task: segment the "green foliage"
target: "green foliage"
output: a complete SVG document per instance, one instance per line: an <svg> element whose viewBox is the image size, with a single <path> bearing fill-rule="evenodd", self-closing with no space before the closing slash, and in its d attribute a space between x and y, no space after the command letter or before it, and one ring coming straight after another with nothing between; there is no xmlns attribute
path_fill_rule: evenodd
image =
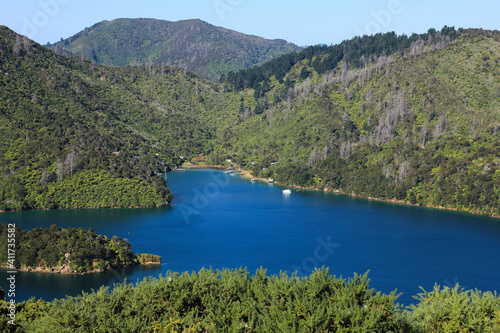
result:
<svg viewBox="0 0 500 333"><path fill-rule="evenodd" d="M2 142L0 146L0 210L15 210L39 208L69 207L66 203L55 201L47 191L70 186L76 181L91 181L80 185L93 189L92 179L98 174L112 182L112 178L121 178L120 186L113 187L117 192L107 194L109 198L120 198L123 188L139 184L157 192L148 194L145 201L135 194L135 202L126 194L126 203L117 201L100 204L85 202L86 198L70 198L79 202L78 207L132 206L168 204L172 198L165 183L155 175L178 165L180 154L207 152L211 128L201 124L202 118L193 118L200 110L218 108L217 92L211 83L178 69L166 68L160 74L160 68L154 68L155 74L142 68L107 68L74 58L61 57L4 27L0 27L1 56L0 69L0 135ZM98 193L89 193L94 199Z"/></svg>
<svg viewBox="0 0 500 333"><path fill-rule="evenodd" d="M321 59L326 54L308 55L312 49L278 58L260 67L241 72L229 83L236 89L250 87L239 94L245 97L245 105L256 105L257 114L240 116L240 121L229 125L224 131L234 133L232 137L217 138L215 154L232 156L239 165L252 171L255 176L274 178L281 183L339 191L360 196L402 201L413 204L448 208L500 217L500 139L498 135L500 123L500 33L478 30L457 30L444 28L441 32L431 31L427 34L408 37L389 34L358 38L343 43L347 50L343 58L323 72L314 67L315 59ZM265 79L270 81L268 91L251 96ZM282 65L286 67L283 76L274 70ZM334 52L339 46L331 46L321 52ZM378 49L377 40L384 41ZM257 168L251 161L259 162Z"/></svg>
<svg viewBox="0 0 500 333"><path fill-rule="evenodd" d="M43 316L50 307L50 303L40 300L31 299L27 301L20 303L15 303L15 319L14 321L15 325L11 325L8 321L12 319L7 316L10 312L10 308L8 308L11 303L6 301L2 299L0 302L0 331L5 332L17 333L21 333L28 332L18 323L25 323L34 321Z"/></svg>
<svg viewBox="0 0 500 333"><path fill-rule="evenodd" d="M415 298L420 302L416 305L410 306L407 315L409 320L416 329L420 332L441 332L445 333L450 332L500 332L500 299L497 294L493 294L489 292L484 293L478 290L472 291L465 291L457 285L453 288L435 286L433 291L421 293Z"/></svg>
<svg viewBox="0 0 500 333"><path fill-rule="evenodd" d="M282 40L267 40L256 36L246 35L211 25L200 20L187 20L176 22L148 19L115 19L117 20L100 22L69 38L48 46L58 52L73 54L101 64L110 66L159 65L165 64L183 67L213 80L217 80L224 73L254 66L286 53L299 50L297 46Z"/></svg>
<svg viewBox="0 0 500 333"><path fill-rule="evenodd" d="M31 300L16 305L17 313L17 332L234 332L400 332L415 333L438 332L498 332L500 325L500 298L496 295L474 291L435 287L434 291L421 294L416 298L419 303L405 308L395 303L398 296L393 292L387 295L370 288L367 275L355 275L347 280L330 275L326 268L314 272L308 277L299 277L282 273L278 276L268 276L265 269L260 269L252 276L244 269L215 271L202 269L199 273L169 273L158 279L145 279L134 286L130 284L115 285L112 292L107 287L75 297L68 297L48 303ZM1 327L6 328L6 301L1 301L0 305Z"/></svg>
<svg viewBox="0 0 500 333"><path fill-rule="evenodd" d="M432 28L425 34L414 34L409 37L405 35L398 36L393 32L383 34L379 33L371 36L359 36L336 45L326 46L322 45L311 46L301 51L286 54L269 61L265 64L236 72L229 72L223 81L228 83L235 89L239 90L247 88L255 88L259 84L274 77L281 82L294 66L303 62L310 64L318 74L322 74L335 69L342 60L351 68L359 68L365 66L369 59L391 54L403 54L416 43L423 42L423 47L427 46L431 47L435 44L456 39L461 34L462 30L456 31L454 27L445 27L439 32ZM311 72L304 66L300 73L300 77L305 80Z"/></svg>
<svg viewBox="0 0 500 333"><path fill-rule="evenodd" d="M136 255L138 260L141 264L148 263L161 263L161 256L151 254L147 254L141 253Z"/></svg>
<svg viewBox="0 0 500 333"><path fill-rule="evenodd" d="M56 208L122 208L139 206L142 207L167 206L172 199L172 194L168 193L160 193L165 186L159 185L157 189L154 185L139 179L127 179L114 177L107 172L102 171L98 172L80 172L63 182L53 182L47 185L43 192L39 193L32 193L27 196L27 200L32 203L33 207L37 209Z"/></svg>
<svg viewBox="0 0 500 333"><path fill-rule="evenodd" d="M104 236L99 235L91 229L86 230L73 228L63 229L53 225L49 228L38 228L31 230L21 230L16 224L16 260L13 266L17 268L34 269L39 268L49 270L63 271L69 273L85 272L95 270L100 271L142 263L145 255L135 255L131 250L131 244L122 239L115 236L111 240ZM0 222L0 247L7 248L7 225ZM6 250L0 254L0 265L6 267L12 264L8 260ZM146 254L146 258L154 258L161 262L161 257Z"/></svg>
<svg viewBox="0 0 500 333"><path fill-rule="evenodd" d="M134 287L130 285L117 285L111 293L106 286L94 293L53 301L45 317L21 324L25 329L32 332L42 331L50 327L52 332L70 331L75 332L146 332L150 331L165 332L207 332L241 332L245 331L266 332L318 332L322 331L365 332L403 332L407 326L394 302L397 297L394 293L385 295L370 289L366 275L347 280L335 278L327 270L318 270L307 278L299 278L293 275L267 276L266 270L258 270L253 277L245 269L221 271L202 270L198 273L188 274L167 273L165 278L143 280Z"/></svg>

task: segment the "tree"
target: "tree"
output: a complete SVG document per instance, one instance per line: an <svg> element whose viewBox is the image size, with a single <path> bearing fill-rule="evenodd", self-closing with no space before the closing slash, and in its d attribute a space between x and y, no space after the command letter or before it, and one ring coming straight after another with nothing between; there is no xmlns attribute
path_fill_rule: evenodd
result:
<svg viewBox="0 0 500 333"><path fill-rule="evenodd" d="M15 43L13 49L14 54L17 56L21 55L20 54L21 48L21 39L19 35L16 35L16 38Z"/></svg>
<svg viewBox="0 0 500 333"><path fill-rule="evenodd" d="M264 111L260 103L258 102L254 110L254 113L257 115L259 115L263 113Z"/></svg>
<svg viewBox="0 0 500 333"><path fill-rule="evenodd" d="M42 174L40 181L40 184L43 188L48 183L50 179L49 174L47 170L47 168L45 168Z"/></svg>
<svg viewBox="0 0 500 333"><path fill-rule="evenodd" d="M72 150L67 156L65 162L66 168L71 177L72 177L75 166L76 160L76 154L74 150Z"/></svg>
<svg viewBox="0 0 500 333"><path fill-rule="evenodd" d="M60 183L61 182L63 181L63 165L59 158L57 161L56 171L57 177Z"/></svg>
<svg viewBox="0 0 500 333"><path fill-rule="evenodd" d="M302 69L300 73L300 77L303 79L306 79L311 73L307 68L305 65L303 68L302 66Z"/></svg>

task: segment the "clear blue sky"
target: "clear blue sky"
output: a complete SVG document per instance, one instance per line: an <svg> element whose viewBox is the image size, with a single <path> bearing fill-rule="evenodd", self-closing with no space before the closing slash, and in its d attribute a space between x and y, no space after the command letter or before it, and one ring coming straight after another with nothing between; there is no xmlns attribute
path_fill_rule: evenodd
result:
<svg viewBox="0 0 500 333"><path fill-rule="evenodd" d="M273 39L281 38L299 45L326 44L335 44L356 35L392 31L409 34L413 32L421 33L432 27L439 29L445 25L468 28L500 29L500 0L350 0L346 1L334 0L209 0L123 0L117 1L109 0L0 0L0 23L43 44L71 36L87 27L103 20L110 20L123 17L134 18L140 17L162 19L171 21L198 18L215 25L245 33Z"/></svg>

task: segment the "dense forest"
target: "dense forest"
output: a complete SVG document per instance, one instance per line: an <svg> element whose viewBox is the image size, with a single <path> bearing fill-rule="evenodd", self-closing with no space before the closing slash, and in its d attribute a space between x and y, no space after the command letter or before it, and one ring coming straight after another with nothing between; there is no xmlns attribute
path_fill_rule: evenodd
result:
<svg viewBox="0 0 500 333"><path fill-rule="evenodd" d="M4 27L0 27L0 173L0 210L59 208L161 206L168 205L173 198L161 174L180 162L179 156L206 151L211 135L208 124L200 125L201 117L193 117L202 108L222 109L217 99L218 93L209 82L178 68L140 68L106 68L78 58L60 56ZM158 97L160 87L163 95Z"/></svg>
<svg viewBox="0 0 500 333"><path fill-rule="evenodd" d="M110 21L103 21L94 25L67 39L47 45L61 54L73 54L103 65L114 66L145 65L145 64L182 67L215 81L223 74L261 64L275 57L291 52L300 50L300 47L282 40L270 40L251 35L247 35L212 25L200 20L186 20L175 22L152 19L141 18L137 19L118 19Z"/></svg>
<svg viewBox="0 0 500 333"><path fill-rule="evenodd" d="M424 291L416 297L416 304L404 307L396 303L398 296L395 291L387 295L370 288L367 275L355 275L347 280L330 275L328 269L317 270L308 277L299 277L282 273L278 276L269 276L262 268L252 275L244 269L222 271L202 270L197 273L169 273L158 279L147 279L134 285L117 284L111 292L107 286L93 292L49 302L33 299L16 305L16 326L8 325L8 302L0 300L0 330L8 332L167 332L378 332L430 333L435 332L478 332L493 333L500 331L500 297L489 292L466 291L459 288L437 287L430 291Z"/></svg>
<svg viewBox="0 0 500 333"><path fill-rule="evenodd" d="M108 237L99 235L91 229L73 228L64 229L53 225L49 228L38 228L31 230L21 230L17 224L15 230L15 260L11 261L6 250L0 253L0 266L4 267L28 270L41 270L46 272L79 273L101 271L138 264L151 263L157 263L161 261L161 257L149 254L134 254L131 250L132 244L114 235L110 240ZM0 248L8 249L8 233L12 233L6 224L0 222Z"/></svg>
<svg viewBox="0 0 500 333"><path fill-rule="evenodd" d="M269 89L269 81L272 77L284 84L286 75L294 66L305 61L317 73L322 74L336 69L340 62L344 60L346 68L360 68L370 66L372 62L382 56L393 56L411 54L417 54L427 47L437 49L458 38L464 30L445 26L439 31L430 28L427 33L422 34L402 35L398 36L393 32L368 36L358 36L352 39L343 41L342 43L329 46L323 45L311 46L299 52L289 53L271 60L260 66L256 66L237 72L230 72L222 76L220 80L229 84L235 89L240 90L253 87L258 93L266 93ZM305 79L313 72L306 67L302 67L300 78ZM289 79L286 84L290 86L295 83Z"/></svg>
<svg viewBox="0 0 500 333"><path fill-rule="evenodd" d="M228 75L220 85L177 67L151 65L113 68L99 65L80 58L61 56L5 28L1 28L0 86L1 149L0 160L0 209L166 206L173 199L161 174L182 162L180 156L199 159L200 154L206 164L219 164L229 158L259 177L270 177L287 184L339 191L344 193L422 205L442 207L495 216L500 216L499 124L500 96L500 33L496 31L466 30L445 27L439 31L432 29L424 34L398 36L392 33L358 37L338 45L313 47L277 58L261 66ZM103 185L112 191L102 191Z"/></svg>
<svg viewBox="0 0 500 333"><path fill-rule="evenodd" d="M498 31L444 29L440 32L432 30L428 34L400 37L389 34L358 38L343 43L346 54L338 58L325 72L316 65L339 50L338 46L324 47L324 52L314 56L313 48L277 59L258 68L242 71L226 79L226 89L240 91L240 120L224 129L223 135L218 137L214 156L220 160L229 157L258 176L273 178L283 183L338 191L361 196L403 201L414 204L452 208L475 213L500 216L499 112L500 108L500 35ZM387 45L386 53L379 49L373 45ZM284 77L278 64L285 66Z"/></svg>

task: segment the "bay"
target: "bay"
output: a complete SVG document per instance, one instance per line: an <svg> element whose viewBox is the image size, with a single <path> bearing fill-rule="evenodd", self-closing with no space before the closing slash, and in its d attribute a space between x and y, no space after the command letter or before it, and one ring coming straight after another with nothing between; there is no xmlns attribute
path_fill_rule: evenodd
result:
<svg viewBox="0 0 500 333"><path fill-rule="evenodd" d="M387 294L395 289L404 294L397 301L407 304L414 302L413 296L420 292L419 285L429 291L435 284L453 286L458 283L464 288L491 291L500 290L500 220L457 212L394 204L314 191L292 191L291 195L283 195L281 186L252 182L248 179L212 170L190 170L168 174L169 185L175 196L173 207L143 209L63 210L14 212L0 214L0 222L17 224L23 229L51 226L92 228L100 234L125 238L133 244L133 251L158 254L163 258L161 266L138 266L98 274L68 275L19 272L16 281L16 302L32 297L50 300L68 295L74 296L82 292L124 281L133 282L149 277L156 277L167 272L198 271L202 268L234 268L247 267L251 273L260 267L267 268L269 274L298 271L299 275L309 275L316 267L329 266L330 273L346 278L369 271L372 287ZM2 277L0 286L6 290L7 281Z"/></svg>

